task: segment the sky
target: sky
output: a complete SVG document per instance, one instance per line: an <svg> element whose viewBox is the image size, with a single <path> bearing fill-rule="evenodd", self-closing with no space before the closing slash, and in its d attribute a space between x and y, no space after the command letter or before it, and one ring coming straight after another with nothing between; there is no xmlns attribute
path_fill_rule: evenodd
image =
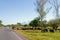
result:
<svg viewBox="0 0 60 40"><path fill-rule="evenodd" d="M34 2L37 0L0 0L0 20L4 21L3 22L3 24L7 25L5 24L16 24L17 22L22 23L28 23L33 19L38 16L39 16L39 15L36 10L36 5L35 7ZM49 20L50 19L53 18L51 14L51 12L47 17L46 19ZM46 7L48 7L47 4ZM51 11L52 13L52 10ZM49 18L49 19L48 19L48 18Z"/></svg>

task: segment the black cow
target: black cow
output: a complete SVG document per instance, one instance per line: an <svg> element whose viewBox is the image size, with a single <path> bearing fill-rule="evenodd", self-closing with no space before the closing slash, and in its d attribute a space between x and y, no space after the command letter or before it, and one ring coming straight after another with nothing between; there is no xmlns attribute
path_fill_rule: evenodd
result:
<svg viewBox="0 0 60 40"><path fill-rule="evenodd" d="M51 29L48 31L53 32L54 32L54 29Z"/></svg>

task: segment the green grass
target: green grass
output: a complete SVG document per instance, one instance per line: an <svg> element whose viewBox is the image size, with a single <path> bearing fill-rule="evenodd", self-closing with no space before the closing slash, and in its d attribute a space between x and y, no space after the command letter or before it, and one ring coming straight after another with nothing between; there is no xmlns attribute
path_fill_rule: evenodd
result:
<svg viewBox="0 0 60 40"><path fill-rule="evenodd" d="M59 32L51 33L49 32L45 33L41 33L40 30L24 30L26 31L22 30L15 30L16 32L24 36L30 40L60 40L60 33Z"/></svg>

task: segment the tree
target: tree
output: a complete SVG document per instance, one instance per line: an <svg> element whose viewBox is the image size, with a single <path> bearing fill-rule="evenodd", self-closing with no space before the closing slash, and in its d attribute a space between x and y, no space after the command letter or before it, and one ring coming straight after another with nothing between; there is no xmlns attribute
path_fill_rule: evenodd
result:
<svg viewBox="0 0 60 40"><path fill-rule="evenodd" d="M29 25L27 24L26 24L22 26L24 26L25 27Z"/></svg>
<svg viewBox="0 0 60 40"><path fill-rule="evenodd" d="M52 7L48 8L48 10L45 10L44 4L45 5L46 4L48 0L36 0L37 8L37 12L39 13L40 17L41 24L42 26L44 24L43 20L44 22L43 18L44 19L46 15L50 10Z"/></svg>
<svg viewBox="0 0 60 40"><path fill-rule="evenodd" d="M47 23L53 28L51 29L57 29L58 27L57 23L60 23L55 19L51 20Z"/></svg>
<svg viewBox="0 0 60 40"><path fill-rule="evenodd" d="M39 22L40 18L38 17L36 18L29 23L29 25L33 27L37 27L39 24Z"/></svg>
<svg viewBox="0 0 60 40"><path fill-rule="evenodd" d="M59 21L59 16L60 16L59 14L60 3L59 0L49 0L49 2L54 9L54 11L56 15L56 19L55 20L51 20L50 23L53 26L53 29L57 29L58 28L58 25L60 21ZM52 24L53 24L53 25Z"/></svg>
<svg viewBox="0 0 60 40"><path fill-rule="evenodd" d="M51 4L55 11L54 11L56 14L56 18L59 18L59 14L60 2L57 2L60 0L51 0L53 1L49 0L50 5Z"/></svg>
<svg viewBox="0 0 60 40"><path fill-rule="evenodd" d="M0 21L0 25L2 23L1 19Z"/></svg>
<svg viewBox="0 0 60 40"><path fill-rule="evenodd" d="M15 29L15 25L13 24L11 24L12 29Z"/></svg>
<svg viewBox="0 0 60 40"><path fill-rule="evenodd" d="M21 25L21 23L18 23L17 22L16 27L18 31Z"/></svg>
<svg viewBox="0 0 60 40"><path fill-rule="evenodd" d="M36 1L37 7L37 12L39 13L41 21L42 21L46 14L47 13L43 10L45 9L44 5L46 4L47 0L38 0Z"/></svg>
<svg viewBox="0 0 60 40"><path fill-rule="evenodd" d="M2 24L3 26L1 19L0 21L0 27L2 27Z"/></svg>
<svg viewBox="0 0 60 40"><path fill-rule="evenodd" d="M11 25L8 24L7 27L11 28Z"/></svg>

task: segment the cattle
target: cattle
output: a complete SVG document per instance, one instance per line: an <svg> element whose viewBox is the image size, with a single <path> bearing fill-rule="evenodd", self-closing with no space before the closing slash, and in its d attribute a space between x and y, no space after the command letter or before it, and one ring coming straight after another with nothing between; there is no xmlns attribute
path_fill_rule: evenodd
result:
<svg viewBox="0 0 60 40"><path fill-rule="evenodd" d="M15 27L12 27L12 29L15 29Z"/></svg>
<svg viewBox="0 0 60 40"><path fill-rule="evenodd" d="M49 31L53 33L54 31L54 29L50 29Z"/></svg>
<svg viewBox="0 0 60 40"><path fill-rule="evenodd" d="M41 32L48 32L48 29L41 29Z"/></svg>

